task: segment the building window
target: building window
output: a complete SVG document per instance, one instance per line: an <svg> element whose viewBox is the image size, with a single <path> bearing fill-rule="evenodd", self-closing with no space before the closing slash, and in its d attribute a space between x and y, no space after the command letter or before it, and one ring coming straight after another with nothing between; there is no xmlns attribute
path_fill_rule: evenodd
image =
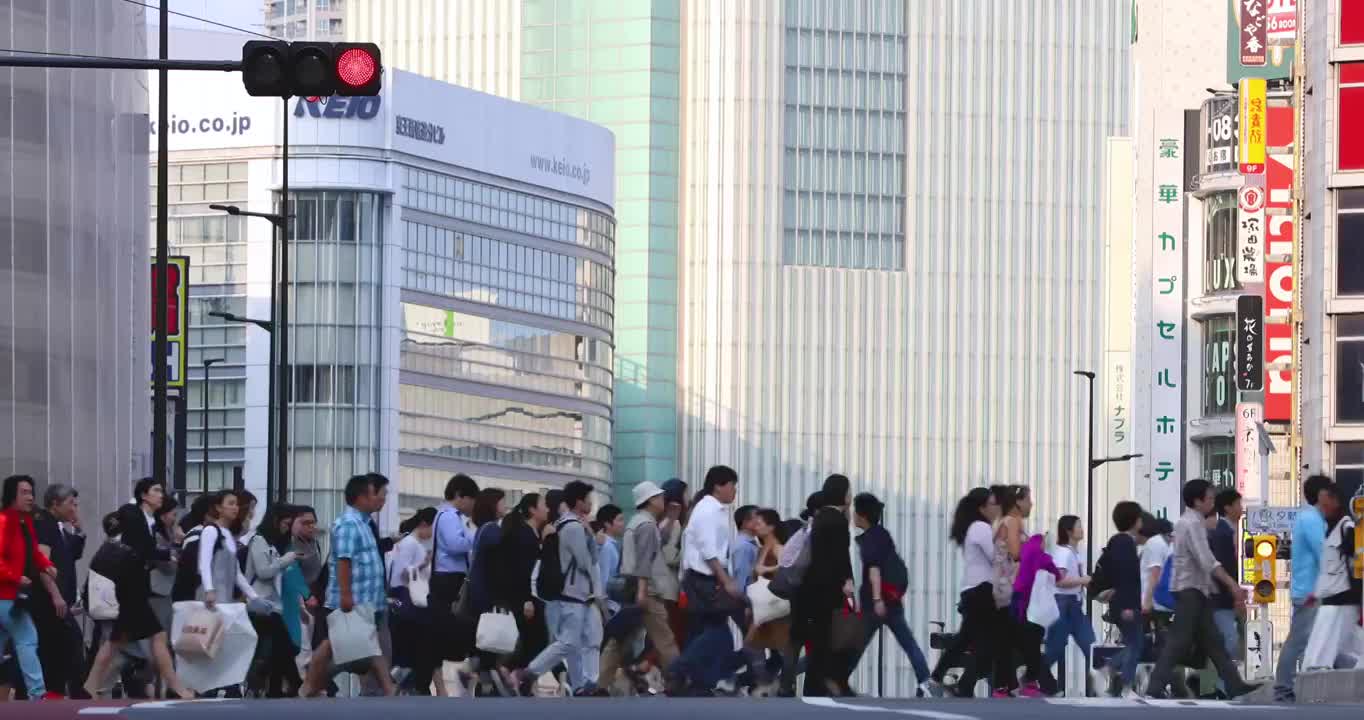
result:
<svg viewBox="0 0 1364 720"><path fill-rule="evenodd" d="M1335 317L1336 331L1336 421L1352 423L1364 422L1364 315L1344 315Z"/></svg>
<svg viewBox="0 0 1364 720"><path fill-rule="evenodd" d="M1233 290L1240 287L1236 277L1236 256L1238 212L1235 192L1227 192L1212 196L1205 201L1205 266L1204 285L1205 293Z"/></svg>
<svg viewBox="0 0 1364 720"><path fill-rule="evenodd" d="M1234 488L1236 484L1235 469L1235 446L1233 438L1224 437L1206 439L1201 443L1202 455L1202 463L1201 472L1202 478L1216 486Z"/></svg>
<svg viewBox="0 0 1364 720"><path fill-rule="evenodd" d="M1340 12L1340 45L1357 45L1364 44L1364 3L1357 0L1340 0L1339 4Z"/></svg>
<svg viewBox="0 0 1364 720"><path fill-rule="evenodd" d="M1233 361L1233 351L1235 328L1234 317L1228 315L1209 318L1202 323L1203 337L1203 413L1205 417L1227 415L1233 412L1235 401L1235 391Z"/></svg>
<svg viewBox="0 0 1364 720"><path fill-rule="evenodd" d="M1337 256L1336 285L1337 295L1364 295L1364 189L1342 189L1336 191L1337 223L1337 235L1336 250Z"/></svg>
<svg viewBox="0 0 1364 720"><path fill-rule="evenodd" d="M1347 443L1333 443L1335 461L1334 472L1334 479L1343 489L1347 497L1361 495L1361 482L1364 478L1364 443L1356 442Z"/></svg>
<svg viewBox="0 0 1364 720"><path fill-rule="evenodd" d="M1339 65L1339 116L1337 120L1339 149L1339 161L1338 166L1340 170L1364 170L1364 134L1357 129L1364 125L1364 63L1346 63Z"/></svg>

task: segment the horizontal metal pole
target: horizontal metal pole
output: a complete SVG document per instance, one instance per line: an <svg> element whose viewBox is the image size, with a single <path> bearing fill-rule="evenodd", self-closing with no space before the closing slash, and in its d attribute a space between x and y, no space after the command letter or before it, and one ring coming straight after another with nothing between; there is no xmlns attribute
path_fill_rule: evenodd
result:
<svg viewBox="0 0 1364 720"><path fill-rule="evenodd" d="M70 68L75 69L172 70L222 71L229 72L240 71L243 67L241 61L166 60L135 58L114 58L74 57L17 53L0 56L0 67Z"/></svg>

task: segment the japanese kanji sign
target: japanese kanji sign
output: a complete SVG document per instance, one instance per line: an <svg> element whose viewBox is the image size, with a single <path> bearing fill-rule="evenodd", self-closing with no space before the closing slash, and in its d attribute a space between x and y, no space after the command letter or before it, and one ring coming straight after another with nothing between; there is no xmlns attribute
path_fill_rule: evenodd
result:
<svg viewBox="0 0 1364 720"><path fill-rule="evenodd" d="M1246 66L1263 66L1267 63L1268 41L1267 15L1264 10L1264 0L1238 0L1240 5L1239 21L1240 31L1240 63Z"/></svg>
<svg viewBox="0 0 1364 720"><path fill-rule="evenodd" d="M1238 193L1238 240L1236 264L1236 276L1242 285L1256 285L1264 283L1265 211L1264 213L1265 189L1257 183L1263 183L1264 175L1248 176L1245 184Z"/></svg>
<svg viewBox="0 0 1364 720"><path fill-rule="evenodd" d="M1264 173L1265 151L1267 140L1268 109L1267 100L1267 82L1262 78L1247 78L1240 81L1238 88L1239 118L1239 164L1241 173L1248 176Z"/></svg>
<svg viewBox="0 0 1364 720"><path fill-rule="evenodd" d="M1228 9L1225 44L1227 82L1234 84L1246 77L1277 79L1289 77L1293 66L1296 29L1296 0L1221 0Z"/></svg>
<svg viewBox="0 0 1364 720"><path fill-rule="evenodd" d="M1264 374L1263 358L1264 354L1264 326L1263 297L1257 294L1246 294L1238 297L1236 317L1236 369L1238 389L1243 392L1257 392L1263 388Z"/></svg>
<svg viewBox="0 0 1364 720"><path fill-rule="evenodd" d="M1203 104L1202 113L1207 131L1205 143L1206 151L1203 172L1207 174L1237 171L1237 166L1235 158L1238 116L1236 99L1228 95L1209 98Z"/></svg>
<svg viewBox="0 0 1364 720"><path fill-rule="evenodd" d="M1262 406L1258 403L1239 403L1236 407L1235 447L1236 457L1236 490L1243 495L1259 495L1261 470L1259 430L1259 424L1263 421Z"/></svg>
<svg viewBox="0 0 1364 720"><path fill-rule="evenodd" d="M1145 390L1151 398L1151 413L1143 432L1151 450L1151 494L1152 512L1162 511L1171 518L1179 514L1182 474L1180 465L1183 442L1183 341L1182 337L1184 296L1184 197L1182 190L1184 140L1176 134L1173 112L1170 122L1157 126L1154 139L1152 217L1151 237L1146 240L1151 252L1152 290L1152 324L1149 329L1152 363Z"/></svg>
<svg viewBox="0 0 1364 720"><path fill-rule="evenodd" d="M1265 7L1266 23L1266 38L1270 46L1290 46L1294 44L1297 32L1297 0L1268 0Z"/></svg>

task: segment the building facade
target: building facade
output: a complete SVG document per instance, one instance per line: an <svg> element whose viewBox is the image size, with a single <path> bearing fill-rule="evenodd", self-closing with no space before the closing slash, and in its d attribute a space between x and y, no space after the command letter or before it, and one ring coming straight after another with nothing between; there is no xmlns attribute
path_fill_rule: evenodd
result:
<svg viewBox="0 0 1364 720"><path fill-rule="evenodd" d="M346 36L347 3L356 0L264 0L264 34L284 40L304 40L333 42L343 40Z"/></svg>
<svg viewBox="0 0 1364 720"><path fill-rule="evenodd" d="M42 486L54 482L70 484L80 491L86 527L97 527L100 514L128 500L133 479L151 474L149 235L147 183L140 181L148 159L146 80L142 74L121 71L0 68L0 91L11 109L0 118L0 195L8 199L0 208L0 360L0 475L29 474ZM41 3L7 3L0 11L0 25L8 29L9 47L17 51L142 57L147 54L145 8L114 0L55 0Z"/></svg>
<svg viewBox="0 0 1364 720"><path fill-rule="evenodd" d="M610 489L614 284L613 139L600 126L398 71L389 71L378 98L290 99L290 192L295 216L291 232L289 497L331 516L341 507L340 489L349 475L376 470L397 481L393 514L437 503L450 476L461 471L516 494L584 479L603 491ZM235 76L215 81L177 76L172 78L172 207L176 252L191 256L191 349L190 486L198 482L203 359L222 356L207 382L210 419L209 488L230 484L233 466L242 466L247 486L258 493L265 485L269 335L258 327L214 318L212 311L265 319L270 314L271 225L211 211L210 202L269 212L279 192L280 101L247 97Z"/></svg>

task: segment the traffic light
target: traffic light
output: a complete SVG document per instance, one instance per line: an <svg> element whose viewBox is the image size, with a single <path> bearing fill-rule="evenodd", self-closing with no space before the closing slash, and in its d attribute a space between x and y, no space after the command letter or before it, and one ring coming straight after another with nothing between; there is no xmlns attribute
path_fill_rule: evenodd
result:
<svg viewBox="0 0 1364 720"><path fill-rule="evenodd" d="M242 79L248 94L252 96L285 97L371 96L379 94L382 86L382 67L380 50L374 43L351 43L249 41L243 44Z"/></svg>
<svg viewBox="0 0 1364 720"><path fill-rule="evenodd" d="M1253 558L1255 565L1255 579L1252 595L1254 602L1261 604L1270 604L1274 602L1276 590L1276 565L1278 550L1278 539L1276 535L1258 535L1253 538Z"/></svg>

